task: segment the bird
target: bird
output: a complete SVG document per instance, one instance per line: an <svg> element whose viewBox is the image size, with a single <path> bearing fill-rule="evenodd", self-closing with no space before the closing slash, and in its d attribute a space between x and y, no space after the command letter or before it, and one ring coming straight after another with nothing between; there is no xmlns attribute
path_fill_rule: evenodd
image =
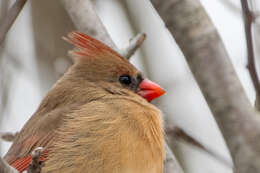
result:
<svg viewBox="0 0 260 173"><path fill-rule="evenodd" d="M9 164L20 172L26 171L32 159L30 154L36 147L43 147L40 160L44 163L41 172L44 173L115 173L163 173L163 161L165 156L164 143L164 136L162 114L160 110L150 102L164 94L165 92L163 88L157 84L143 77L142 73L138 70L125 58L112 49L101 42L83 33L77 31L73 31L63 38L68 42L74 45L74 49L70 50L69 55L73 58L74 63L68 70L54 85L43 99L36 111L26 123L14 140L13 143L4 158Z"/></svg>

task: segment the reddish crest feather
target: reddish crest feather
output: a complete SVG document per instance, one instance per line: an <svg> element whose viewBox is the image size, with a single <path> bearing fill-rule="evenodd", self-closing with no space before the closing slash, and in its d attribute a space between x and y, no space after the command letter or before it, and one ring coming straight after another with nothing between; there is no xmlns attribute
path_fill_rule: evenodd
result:
<svg viewBox="0 0 260 173"><path fill-rule="evenodd" d="M72 44L76 46L77 49L73 49L75 50L68 52L74 57L87 57L85 56L91 57L95 57L100 55L104 55L104 53L108 53L121 57L117 52L112 49L101 42L85 34L76 31L72 31L74 32L69 33L67 37L63 37L65 40Z"/></svg>
<svg viewBox="0 0 260 173"><path fill-rule="evenodd" d="M26 171L28 169L29 165L30 164L32 160L32 156L30 155L28 155L24 157L17 160L13 163L10 165L13 167L21 173L24 171ZM47 152L46 150L42 152L40 159L40 161L45 161L47 157Z"/></svg>

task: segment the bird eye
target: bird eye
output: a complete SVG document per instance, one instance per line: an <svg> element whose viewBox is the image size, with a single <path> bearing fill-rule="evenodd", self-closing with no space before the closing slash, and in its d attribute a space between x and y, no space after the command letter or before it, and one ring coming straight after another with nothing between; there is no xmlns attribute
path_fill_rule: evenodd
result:
<svg viewBox="0 0 260 173"><path fill-rule="evenodd" d="M125 85L130 85L132 81L131 77L128 75L123 75L119 77L119 82Z"/></svg>

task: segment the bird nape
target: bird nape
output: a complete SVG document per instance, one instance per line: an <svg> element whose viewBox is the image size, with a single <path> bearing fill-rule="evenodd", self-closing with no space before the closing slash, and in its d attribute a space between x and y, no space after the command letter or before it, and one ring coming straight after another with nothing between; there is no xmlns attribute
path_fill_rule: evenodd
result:
<svg viewBox="0 0 260 173"><path fill-rule="evenodd" d="M117 172L124 173L130 172L141 173L162 173L163 168L164 150L164 144L162 118L159 109L148 102L164 94L164 90L158 85L148 80L143 78L142 74L127 60L110 48L99 41L84 34L79 32L72 32L64 39L77 47L68 53L74 58L74 63L61 79L59 79L42 101L36 112L32 116L26 123L19 134L15 139L5 158L7 162L21 172L27 169L31 159L30 153L37 147L43 147L44 151L41 159L44 163L42 169L42 173L56 173L60 172L67 173L75 172L94 173L113 173Z"/></svg>

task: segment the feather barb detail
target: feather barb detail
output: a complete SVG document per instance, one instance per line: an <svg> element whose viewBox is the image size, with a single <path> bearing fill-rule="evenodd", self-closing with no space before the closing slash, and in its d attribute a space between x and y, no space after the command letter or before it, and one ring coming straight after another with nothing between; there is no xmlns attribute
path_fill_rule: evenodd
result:
<svg viewBox="0 0 260 173"><path fill-rule="evenodd" d="M85 34L81 33L77 31L72 31L74 32L69 33L67 37L63 37L63 39L72 44L76 46L76 48L68 53L74 57L86 57L84 56L93 57L103 55L106 53L112 54L117 56L121 56L118 53L103 43Z"/></svg>

